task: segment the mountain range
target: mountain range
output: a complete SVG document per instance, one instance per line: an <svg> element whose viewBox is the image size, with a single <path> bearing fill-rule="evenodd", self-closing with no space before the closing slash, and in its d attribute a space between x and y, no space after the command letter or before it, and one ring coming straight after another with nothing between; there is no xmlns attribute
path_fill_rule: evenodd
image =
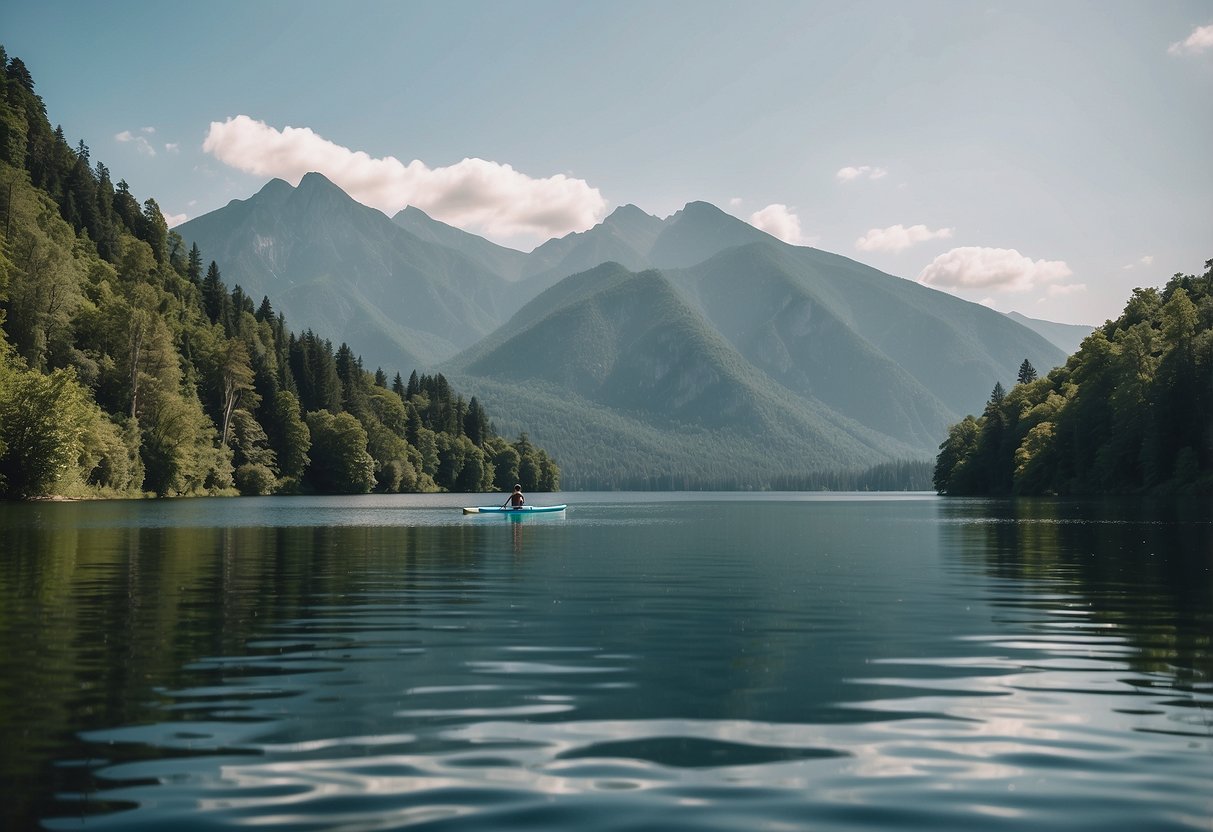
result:
<svg viewBox="0 0 1213 832"><path fill-rule="evenodd" d="M825 251L788 245L705 202L693 202L664 220L625 204L591 229L548 241L529 253L515 251L435 220L412 206L390 218L351 199L322 175L305 175L297 188L275 179L255 195L181 225L176 230L220 266L224 280L257 299L266 294L293 326L351 346L369 366L407 374L413 368L443 371L465 394L479 396L504 431L526 430L556 457L570 487L765 487L778 475L866 467L888 460L931 458L951 423L982 407L996 381L1009 386L1025 357L1043 374L1067 356L1047 335L1074 339L1077 329L1013 318Z"/></svg>
<svg viewBox="0 0 1213 832"><path fill-rule="evenodd" d="M1068 355L1077 352L1083 340L1092 333L1095 327L1091 325L1080 325L1060 323L1030 318L1015 311L1006 313L1009 318L1036 332L1061 349Z"/></svg>

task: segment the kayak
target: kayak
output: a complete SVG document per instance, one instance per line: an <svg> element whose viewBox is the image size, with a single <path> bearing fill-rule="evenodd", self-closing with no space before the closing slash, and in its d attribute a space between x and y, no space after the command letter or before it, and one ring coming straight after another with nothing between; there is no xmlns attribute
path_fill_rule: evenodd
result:
<svg viewBox="0 0 1213 832"><path fill-rule="evenodd" d="M493 513L499 514L520 515L531 513L560 512L567 508L567 504L549 506L525 506L518 508L496 506L464 507L462 510L464 514Z"/></svg>

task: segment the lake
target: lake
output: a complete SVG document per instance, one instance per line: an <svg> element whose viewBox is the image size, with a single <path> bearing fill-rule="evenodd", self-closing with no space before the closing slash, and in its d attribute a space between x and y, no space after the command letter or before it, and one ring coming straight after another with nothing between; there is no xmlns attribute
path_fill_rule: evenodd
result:
<svg viewBox="0 0 1213 832"><path fill-rule="evenodd" d="M943 500L927 494L568 494L534 500L571 504L564 515L463 516L457 507L504 498L460 495L206 499L0 505L0 785L0 827L12 829L547 830L1204 830L1213 827L1213 511L1207 502Z"/></svg>

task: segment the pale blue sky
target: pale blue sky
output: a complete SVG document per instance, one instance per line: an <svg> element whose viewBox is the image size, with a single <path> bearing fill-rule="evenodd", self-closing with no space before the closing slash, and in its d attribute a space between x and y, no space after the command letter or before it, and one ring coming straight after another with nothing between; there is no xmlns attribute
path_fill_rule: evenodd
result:
<svg viewBox="0 0 1213 832"><path fill-rule="evenodd" d="M274 174L296 182L302 168L316 167L361 200L392 213L408 201L445 220L521 248L586 225L629 202L662 217L699 198L782 235L993 306L1051 320L1096 324L1119 313L1133 286L1159 285L1175 272L1197 272L1213 252L1213 32L1212 2L625 2L572 4L561 2L138 2L84 3L43 0L0 10L0 44L27 63L54 123L127 182L139 198L155 197L168 217L191 218L253 194Z"/></svg>

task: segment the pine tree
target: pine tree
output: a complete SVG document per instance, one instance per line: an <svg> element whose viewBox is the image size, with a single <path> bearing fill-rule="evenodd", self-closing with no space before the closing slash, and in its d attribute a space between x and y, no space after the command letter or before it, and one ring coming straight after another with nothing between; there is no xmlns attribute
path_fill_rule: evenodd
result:
<svg viewBox="0 0 1213 832"><path fill-rule="evenodd" d="M143 209L137 224L137 237L148 243L151 247L157 263L163 264L169 261L168 228L162 212L154 199L149 198L144 202Z"/></svg>
<svg viewBox="0 0 1213 832"><path fill-rule="evenodd" d="M201 287L202 279L202 255L196 243L194 243L191 248L188 257L186 271L186 277L193 285Z"/></svg>
<svg viewBox="0 0 1213 832"><path fill-rule="evenodd" d="M209 320L213 323L220 323L223 318L225 305L229 302L225 285L223 284L217 263L212 260L202 283L202 298L203 306Z"/></svg>
<svg viewBox="0 0 1213 832"><path fill-rule="evenodd" d="M1024 384L1029 383L1037 379L1038 375L1036 370L1027 358L1025 358L1019 368L1017 379L1017 384Z"/></svg>
<svg viewBox="0 0 1213 832"><path fill-rule="evenodd" d="M478 447L482 447L490 435L487 415L477 399L474 395L468 404L464 420L463 433Z"/></svg>

